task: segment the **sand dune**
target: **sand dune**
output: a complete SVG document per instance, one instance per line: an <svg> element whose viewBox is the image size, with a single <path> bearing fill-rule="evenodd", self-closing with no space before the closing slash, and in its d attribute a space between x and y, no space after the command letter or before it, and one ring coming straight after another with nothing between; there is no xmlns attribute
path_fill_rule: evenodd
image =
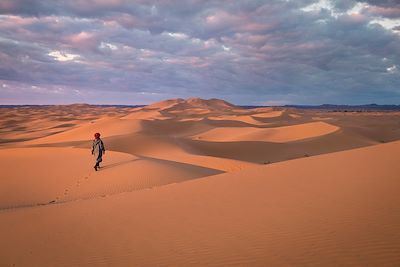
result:
<svg viewBox="0 0 400 267"><path fill-rule="evenodd" d="M283 113L283 111L269 111L271 112L261 113L253 114L252 117L257 118L272 118L281 116Z"/></svg>
<svg viewBox="0 0 400 267"><path fill-rule="evenodd" d="M141 158L129 154L110 151L106 153L105 160L101 171L95 173L92 167L93 159L89 149L65 148L47 148L17 148L0 150L0 167L3 177L0 181L0 209L23 206L32 206L54 202L60 202L68 200L95 197L163 185L216 174L222 171L198 167L193 165ZM15 170L14 163L18 163L22 167Z"/></svg>
<svg viewBox="0 0 400 267"><path fill-rule="evenodd" d="M179 99L174 99L166 100L151 104L144 107L143 110L162 110L167 109L176 105L177 104L184 102L184 99L178 98Z"/></svg>
<svg viewBox="0 0 400 267"><path fill-rule="evenodd" d="M188 99L179 101L175 101L175 103L167 108L162 109L169 112L178 112L186 110L197 109L205 110L210 112L213 111L218 111L223 112L228 111L234 109L239 109L241 108L219 99L212 99L206 100L198 98L190 98ZM174 101L174 100L166 100L164 105L162 102L157 105L166 106L166 104Z"/></svg>
<svg viewBox="0 0 400 267"><path fill-rule="evenodd" d="M270 107L257 107L259 108L255 108L251 109L252 112L261 113L266 113L273 112L274 110L274 108Z"/></svg>
<svg viewBox="0 0 400 267"><path fill-rule="evenodd" d="M72 105L50 106L3 108L1 109L0 118L0 143L17 142L35 139L66 131L105 117L112 118L117 118L122 114L136 110L135 108L115 107L102 107L80 104Z"/></svg>
<svg viewBox="0 0 400 267"><path fill-rule="evenodd" d="M95 132L101 132L102 137L107 137L126 134L136 132L141 130L140 120L129 119L110 118L106 117L98 120L81 125L79 127L56 134L26 142L29 144L39 144L56 143L76 141L91 140Z"/></svg>
<svg viewBox="0 0 400 267"><path fill-rule="evenodd" d="M208 109L198 108L189 108L185 109L180 109L174 110L170 110L167 112L171 114L184 115L202 115L211 113L212 112Z"/></svg>
<svg viewBox="0 0 400 267"><path fill-rule="evenodd" d="M191 122L195 121L201 121L204 119L202 118L183 118L178 120L181 122L193 121Z"/></svg>
<svg viewBox="0 0 400 267"><path fill-rule="evenodd" d="M294 119L298 118L301 118L301 115L295 114L290 114L288 115L292 118L296 118Z"/></svg>
<svg viewBox="0 0 400 267"><path fill-rule="evenodd" d="M164 119L164 118L160 113L159 111L153 110L148 111L144 109L140 109L125 116L120 119L130 119L145 120Z"/></svg>
<svg viewBox="0 0 400 267"><path fill-rule="evenodd" d="M243 127L239 128L235 127L225 127L215 128L206 132L193 136L193 139L197 139L205 141L225 142L246 141L255 141L278 142L278 143L296 141L325 135L339 130L340 129L336 126L322 122L315 122L311 123L308 123L297 125L269 128L263 128Z"/></svg>
<svg viewBox="0 0 400 267"><path fill-rule="evenodd" d="M88 149L56 148L16 148L12 149L4 149L0 150L0 164L2 172L2 178L0 182L0 198L1 208L8 207L26 205L31 205L37 203L47 203L62 195L67 187L74 182L84 180L92 171L93 159ZM108 164L113 164L117 162L123 162L135 159L132 155L115 152L110 152L107 156ZM19 168L15 168L15 164L18 164Z"/></svg>
<svg viewBox="0 0 400 267"><path fill-rule="evenodd" d="M400 221L398 188L400 141L399 113L372 112L352 113L268 107L245 109L221 100L192 98L167 100L144 107L104 107L85 105L5 108L0 115L0 250L0 266L260 266L400 266ZM90 148L93 132L101 132L107 149L100 171L94 172Z"/></svg>
<svg viewBox="0 0 400 267"><path fill-rule="evenodd" d="M143 266L225 266L229 265L256 266L397 266L400 262L400 215L397 211L400 196L396 191L399 186L397 156L400 152L400 142L382 145L275 164L157 188L84 201L76 201L27 209L0 212L0 233L4 241L0 245L0 257L4 265L29 266L87 265Z"/></svg>
<svg viewBox="0 0 400 267"><path fill-rule="evenodd" d="M210 156L196 155L191 154L182 152L181 153L177 152L171 154L166 151L164 152L151 152L147 154L150 157L158 159L168 160L172 160L179 162L196 166L218 170L225 172L232 172L242 170L251 167L256 166L256 164L248 162L232 159L222 158Z"/></svg>
<svg viewBox="0 0 400 267"><path fill-rule="evenodd" d="M193 151L190 153L182 148L176 143L172 140L144 134L135 134L137 135L118 136L108 140L108 144L113 150L137 155L146 157L174 162L178 162L205 168L228 172L238 171L250 167L254 166L257 164L232 159L216 157L198 154Z"/></svg>
<svg viewBox="0 0 400 267"><path fill-rule="evenodd" d="M248 124L259 125L266 125L266 123L261 122L253 118L255 116L245 115L227 115L223 116L211 116L206 118L210 120L221 121L234 121L243 122Z"/></svg>
<svg viewBox="0 0 400 267"><path fill-rule="evenodd" d="M331 120L334 118L326 117L312 117L313 120L323 121L324 120Z"/></svg>

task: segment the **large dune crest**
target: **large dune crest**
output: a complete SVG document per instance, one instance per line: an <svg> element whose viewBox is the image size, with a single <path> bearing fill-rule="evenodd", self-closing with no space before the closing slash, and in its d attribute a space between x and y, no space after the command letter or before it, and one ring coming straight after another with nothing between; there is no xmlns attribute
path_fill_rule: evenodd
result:
<svg viewBox="0 0 400 267"><path fill-rule="evenodd" d="M233 109L240 109L240 108L230 103L223 100L217 99L207 99L209 100L198 98L193 98L183 99L179 98L177 99L172 99L163 101L153 104L144 107L144 109L148 109L152 110L156 109L162 111L170 112L175 113L180 112L184 112L188 110L196 110L201 111L205 110L212 111L225 111Z"/></svg>
<svg viewBox="0 0 400 267"><path fill-rule="evenodd" d="M240 128L236 127L224 127L216 128L200 134L193 136L193 139L196 139L204 141L223 142L248 141L260 141L282 143L295 141L322 136L339 130L339 127L323 122L312 122L303 124L270 128L262 128L244 127Z"/></svg>
<svg viewBox="0 0 400 267"><path fill-rule="evenodd" d="M253 116L247 115L222 115L220 116L211 116L207 117L208 120L217 121L227 121L242 122L247 124L256 125L265 125L268 123L264 123L253 118Z"/></svg>
<svg viewBox="0 0 400 267"><path fill-rule="evenodd" d="M162 110L167 109L174 106L175 105L180 103L185 102L185 100L181 98L177 98L179 99L171 99L162 101L148 105L143 108L145 110Z"/></svg>

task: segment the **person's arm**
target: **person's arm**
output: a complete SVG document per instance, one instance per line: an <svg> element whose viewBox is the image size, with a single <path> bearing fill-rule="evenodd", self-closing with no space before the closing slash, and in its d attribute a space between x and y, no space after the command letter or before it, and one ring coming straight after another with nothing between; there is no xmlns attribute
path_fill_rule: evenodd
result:
<svg viewBox="0 0 400 267"><path fill-rule="evenodd" d="M94 141L92 144L92 148L91 152L92 156L94 154L94 150L95 146L94 145Z"/></svg>
<svg viewBox="0 0 400 267"><path fill-rule="evenodd" d="M103 154L105 154L105 149L103 141L101 141L102 149Z"/></svg>

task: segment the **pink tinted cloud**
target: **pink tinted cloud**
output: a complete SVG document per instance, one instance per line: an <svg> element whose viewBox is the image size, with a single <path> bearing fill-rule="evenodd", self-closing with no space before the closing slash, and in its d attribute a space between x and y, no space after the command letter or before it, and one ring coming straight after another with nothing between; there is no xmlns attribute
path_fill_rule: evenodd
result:
<svg viewBox="0 0 400 267"><path fill-rule="evenodd" d="M253 34L245 32L246 33L237 33L232 37L223 37L221 38L224 43L231 46L241 45L253 47L258 48L262 47L267 42L269 38L268 35Z"/></svg>
<svg viewBox="0 0 400 267"><path fill-rule="evenodd" d="M265 35L249 35L244 38L247 38L247 42L252 45L255 46L260 46L266 43L268 39L269 38Z"/></svg>
<svg viewBox="0 0 400 267"><path fill-rule="evenodd" d="M105 19L106 23L117 23L123 27L126 28L130 29L133 28L138 28L143 27L146 25L143 21L136 17L132 15L128 14L118 14L117 16L109 17L108 17Z"/></svg>
<svg viewBox="0 0 400 267"><path fill-rule="evenodd" d="M191 57L173 58L168 58L168 59L164 61L169 64L183 65L190 66L194 68L202 68L207 67L211 64L205 60L198 57L192 56Z"/></svg>
<svg viewBox="0 0 400 267"><path fill-rule="evenodd" d="M0 28L14 28L17 26L23 27L24 26L30 25L38 21L38 19L34 17L24 17L12 15L6 15L0 18Z"/></svg>
<svg viewBox="0 0 400 267"><path fill-rule="evenodd" d="M10 11L16 8L16 4L17 6L16 1L10 0L4 0L0 1L0 10L3 11Z"/></svg>
<svg viewBox="0 0 400 267"><path fill-rule="evenodd" d="M326 47L326 45L324 43L317 41L313 42L308 42L299 44L291 47L290 49L292 49L298 52L316 51L321 49L325 49Z"/></svg>
<svg viewBox="0 0 400 267"><path fill-rule="evenodd" d="M344 15L339 18L339 20L340 22L352 25L368 23L369 19L365 14L363 14L354 13L349 15Z"/></svg>
<svg viewBox="0 0 400 267"><path fill-rule="evenodd" d="M82 31L82 32L75 34L69 35L65 37L64 38L64 42L67 44L71 47L81 49L89 48L93 48L98 45L98 40L97 36L93 33Z"/></svg>
<svg viewBox="0 0 400 267"><path fill-rule="evenodd" d="M391 18L400 18L400 7L383 7L373 6L369 6L363 9L363 13L367 14L368 15L384 17Z"/></svg>
<svg viewBox="0 0 400 267"><path fill-rule="evenodd" d="M260 23L253 22L249 21L243 21L244 23L238 29L244 32L261 32L270 30L275 28L278 24Z"/></svg>
<svg viewBox="0 0 400 267"><path fill-rule="evenodd" d="M242 16L238 15L231 14L227 12L223 11L217 11L211 15L207 16L205 20L208 27L217 28L229 26L233 26L238 25L242 23L244 18Z"/></svg>

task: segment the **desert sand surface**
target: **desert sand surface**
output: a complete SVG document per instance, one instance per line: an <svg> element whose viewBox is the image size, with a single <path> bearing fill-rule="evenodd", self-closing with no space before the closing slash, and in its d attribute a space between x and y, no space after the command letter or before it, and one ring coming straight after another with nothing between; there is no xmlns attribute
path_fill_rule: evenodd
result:
<svg viewBox="0 0 400 267"><path fill-rule="evenodd" d="M0 266L400 266L400 195L398 191L400 184L400 112L335 112L278 107L245 109L221 100L192 98L168 100L143 107L105 107L82 105L0 108L0 237ZM94 132L100 132L107 148L100 171L94 171L90 146Z"/></svg>

